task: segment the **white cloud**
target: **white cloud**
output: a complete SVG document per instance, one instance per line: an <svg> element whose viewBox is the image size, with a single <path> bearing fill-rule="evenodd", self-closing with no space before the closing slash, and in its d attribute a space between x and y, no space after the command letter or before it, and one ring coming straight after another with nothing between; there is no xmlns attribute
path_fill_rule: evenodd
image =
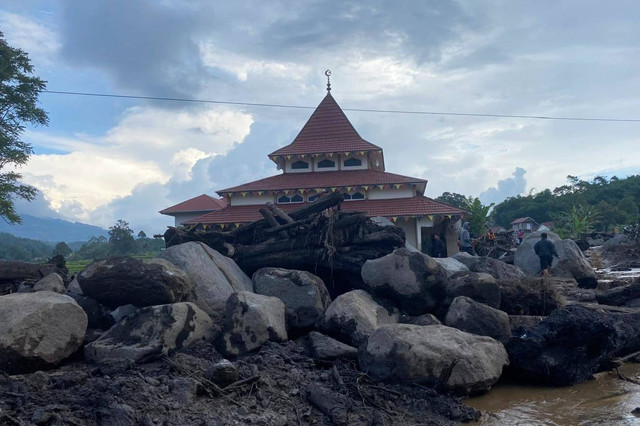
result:
<svg viewBox="0 0 640 426"><path fill-rule="evenodd" d="M57 32L48 25L44 23L26 16L0 10L0 26L9 44L13 47L21 48L27 52L33 62L40 62L49 65L51 58L61 47L61 43Z"/></svg>

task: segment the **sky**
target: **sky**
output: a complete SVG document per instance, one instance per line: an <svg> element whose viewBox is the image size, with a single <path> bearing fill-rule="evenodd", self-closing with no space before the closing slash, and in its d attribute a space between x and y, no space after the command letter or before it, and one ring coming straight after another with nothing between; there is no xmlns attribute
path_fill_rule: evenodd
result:
<svg viewBox="0 0 640 426"><path fill-rule="evenodd" d="M640 120L640 3L632 0L600 1L439 0L423 1L310 1L110 0L106 1L38 0L4 0L0 6L0 28L10 46L25 49L48 90L57 91L304 106L312 109L267 107L41 93L39 103L49 114L49 127L27 127L23 137L35 150L27 165L20 169L25 182L41 190L33 203L17 202L18 211L38 216L57 217L107 227L124 218L136 232L161 233L174 219L157 212L188 198L279 173L266 155L291 142L326 93L325 69L331 69L332 94L342 108L436 112L432 115L345 111L362 137L384 149L387 171L428 180L426 195L434 198L446 191L479 197L485 204L564 185L568 174L588 179L598 175L624 177L640 173L640 122L584 121L449 115L445 113L593 118Z"/></svg>

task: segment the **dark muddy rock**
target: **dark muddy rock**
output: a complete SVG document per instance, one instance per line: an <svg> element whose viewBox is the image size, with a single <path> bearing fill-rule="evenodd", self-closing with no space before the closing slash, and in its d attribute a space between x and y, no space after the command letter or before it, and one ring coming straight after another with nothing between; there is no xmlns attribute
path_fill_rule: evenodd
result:
<svg viewBox="0 0 640 426"><path fill-rule="evenodd" d="M636 306L638 301L640 300L640 281L623 286L613 288L603 291L596 291L595 296L598 303L616 306Z"/></svg>
<svg viewBox="0 0 640 426"><path fill-rule="evenodd" d="M487 391L501 376L503 367L509 362L504 346L495 340L488 337L470 334L447 326L435 325L427 327L405 324L395 324L381 327L372 334L365 345L360 348L358 357L362 370L374 377L384 381L423 383L459 394L472 394Z"/></svg>
<svg viewBox="0 0 640 426"><path fill-rule="evenodd" d="M396 302L401 309L410 315L420 315L434 310L438 304L445 296L446 272L434 259L427 255L417 252L412 252L405 248L399 248L392 253L378 259L366 261L362 269L362 278L367 289L377 296L388 298Z"/></svg>
<svg viewBox="0 0 640 426"><path fill-rule="evenodd" d="M235 364L226 359L222 359L222 360L214 364L204 372L207 378L221 387L227 386L239 380L239 373Z"/></svg>
<svg viewBox="0 0 640 426"><path fill-rule="evenodd" d="M546 317L542 316L528 315L509 315L509 321L513 336L521 336L528 333L528 331L538 326Z"/></svg>
<svg viewBox="0 0 640 426"><path fill-rule="evenodd" d="M85 357L89 362L106 363L117 361L142 362L152 360L161 356L171 354L198 341L212 339L216 331L211 319L207 314L192 303L184 302L180 303L155 306L140 309L134 315L125 318L106 332L97 340L85 346Z"/></svg>
<svg viewBox="0 0 640 426"><path fill-rule="evenodd" d="M184 272L166 260L155 259L147 263L140 260L128 257L111 257L111 258L95 261L86 267L78 276L78 281L84 294L96 300L101 304L113 308L128 304L132 304L139 307L167 304L181 301L192 289L192 283Z"/></svg>
<svg viewBox="0 0 640 426"><path fill-rule="evenodd" d="M316 359L325 360L348 359L353 359L357 358L357 349L351 346L345 344L328 336L322 334L314 331L308 334L308 344L310 355Z"/></svg>
<svg viewBox="0 0 640 426"><path fill-rule="evenodd" d="M558 386L567 386L582 382L609 364L611 359L640 349L640 336L637 331L640 327L640 313L619 314L607 312L578 305L572 305L553 312L536 327L529 330L526 336L513 337L506 346L511 360L510 372L519 378L530 382Z"/></svg>
<svg viewBox="0 0 640 426"><path fill-rule="evenodd" d="M398 314L390 314L388 310L380 305L364 290L353 290L338 297L331 303L320 323L321 330L343 342L356 347L365 342L369 335L379 327L385 324L397 323L399 319Z"/></svg>
<svg viewBox="0 0 640 426"><path fill-rule="evenodd" d="M511 330L508 315L504 312L481 303L475 301L469 297L459 296L453 300L450 306L445 319L445 325L470 333L478 335L491 337L505 344L511 337Z"/></svg>
<svg viewBox="0 0 640 426"><path fill-rule="evenodd" d="M434 325L440 325L441 323L437 317L432 314L425 314L420 316L412 317L401 317L400 322L403 323L417 325L425 326Z"/></svg>
<svg viewBox="0 0 640 426"><path fill-rule="evenodd" d="M116 323L111 315L110 310L102 306L95 300L89 297L73 293L69 293L68 296L74 299L79 306L84 310L87 315L88 321L88 328L95 329L106 330Z"/></svg>
<svg viewBox="0 0 640 426"><path fill-rule="evenodd" d="M240 291L253 291L253 286L251 280L237 265L231 258L222 255L205 244L198 242L189 242L170 247L161 253L159 257L168 261L184 271L193 283L193 289L184 300L192 302L209 314L213 320L217 322L222 320L226 302L231 294Z"/></svg>
<svg viewBox="0 0 640 426"><path fill-rule="evenodd" d="M256 293L268 296L277 297L285 303L287 322L289 329L296 329L309 330L320 319L330 304L331 300L329 293L323 281L315 275L305 271L300 271L277 268L262 268L253 274L252 279Z"/></svg>
<svg viewBox="0 0 640 426"><path fill-rule="evenodd" d="M487 273L499 280L520 279L526 276L524 272L518 267L503 261L484 256L479 256L475 257L469 257L471 258L467 265L470 271L480 273Z"/></svg>
<svg viewBox="0 0 640 426"><path fill-rule="evenodd" d="M48 291L41 291L33 293L18 293L0 296L0 370L13 374L27 372L54 366L75 352L82 344L87 327L87 315L71 297Z"/></svg>
<svg viewBox="0 0 640 426"><path fill-rule="evenodd" d="M473 272L463 272L451 276L446 286L446 297L442 304L443 309L447 309L449 304L457 297L461 296L465 296L494 308L499 308L501 300L501 293L494 277L489 274Z"/></svg>
<svg viewBox="0 0 640 426"><path fill-rule="evenodd" d="M279 298L261 295L250 292L242 291L231 295L227 301L224 321L223 332L218 345L219 350L226 355L233 356L241 355L259 348L263 344L268 341L282 342L288 339L286 327L285 305Z"/></svg>
<svg viewBox="0 0 640 426"><path fill-rule="evenodd" d="M566 303L563 297L557 290L553 280L546 280L542 278L526 278L518 280L506 280L498 281L498 285L501 295L500 309L510 315L540 315L545 316L550 314L554 310L558 308L563 307Z"/></svg>

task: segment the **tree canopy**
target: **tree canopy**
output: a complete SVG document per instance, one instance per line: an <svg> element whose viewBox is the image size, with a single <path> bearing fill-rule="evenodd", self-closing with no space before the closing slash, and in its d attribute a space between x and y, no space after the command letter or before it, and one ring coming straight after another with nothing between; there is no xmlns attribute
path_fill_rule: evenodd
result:
<svg viewBox="0 0 640 426"><path fill-rule="evenodd" d="M118 219L115 225L109 228L109 245L111 246L114 253L121 254L132 253L135 249L135 240L133 236L134 231L129 227L129 223L121 219Z"/></svg>
<svg viewBox="0 0 640 426"><path fill-rule="evenodd" d="M37 191L34 187L21 183L22 175L16 172L15 168L25 165L33 151L31 145L20 139L27 123L38 125L48 125L48 114L42 109L37 107L38 96L46 86L46 82L37 77L32 75L34 70L27 53L20 49L9 47L0 31L0 216L11 223L20 223L21 220L14 207L14 201L15 197L25 199L29 201L33 200Z"/></svg>

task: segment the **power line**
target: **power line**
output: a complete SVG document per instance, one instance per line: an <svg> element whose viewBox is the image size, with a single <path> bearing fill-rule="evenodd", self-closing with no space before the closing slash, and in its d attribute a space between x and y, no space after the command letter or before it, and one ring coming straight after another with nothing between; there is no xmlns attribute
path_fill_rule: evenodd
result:
<svg viewBox="0 0 640 426"><path fill-rule="evenodd" d="M379 113L430 115L504 118L513 118L568 121L622 122L632 122L639 123L640 119L598 118L572 117L561 117L528 115L492 114L431 111L405 110L383 110L375 109L343 108L344 111ZM198 99L166 97L144 96L112 94L83 92L42 90L43 93L67 95L99 97L166 101L230 105L258 107L286 108L293 109L314 109L317 107L312 106L260 103Z"/></svg>

